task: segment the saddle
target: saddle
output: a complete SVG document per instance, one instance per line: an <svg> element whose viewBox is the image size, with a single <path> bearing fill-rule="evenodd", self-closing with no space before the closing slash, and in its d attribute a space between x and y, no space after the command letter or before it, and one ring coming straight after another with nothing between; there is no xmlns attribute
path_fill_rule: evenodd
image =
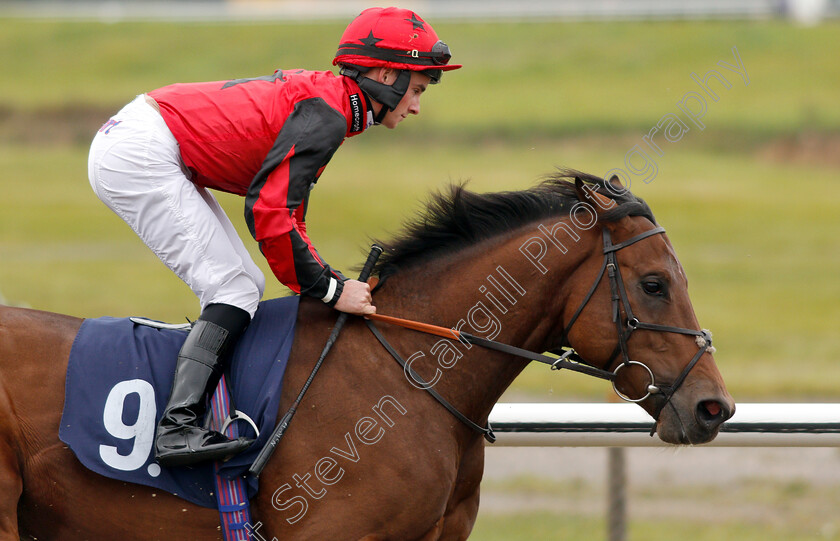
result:
<svg viewBox="0 0 840 541"><path fill-rule="evenodd" d="M171 387L177 355L187 335L188 326L165 324L137 318L104 318L84 320L73 344L68 364L65 401L59 435L86 468L109 478L158 488L201 506L216 508L213 463L177 468L163 468L154 461L153 444L155 428L162 414ZM232 418L247 421L235 423L240 434L257 440L249 449L226 462L219 469L218 474L229 479L243 476L265 443L276 423L282 388L283 377L293 341L299 298L295 296L271 300L261 303L251 324L237 345L225 376L230 392ZM258 479L248 478L248 494L251 498L258 490Z"/></svg>

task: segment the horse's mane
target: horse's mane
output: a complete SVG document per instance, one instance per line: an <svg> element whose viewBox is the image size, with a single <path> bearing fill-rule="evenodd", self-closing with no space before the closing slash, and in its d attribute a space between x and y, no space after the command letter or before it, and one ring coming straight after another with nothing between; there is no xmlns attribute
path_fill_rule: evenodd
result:
<svg viewBox="0 0 840 541"><path fill-rule="evenodd" d="M535 221L557 216L567 216L579 200L574 183L574 178L579 178L599 193L615 201L617 205L601 214L599 219L610 223L628 216L643 216L656 223L648 204L627 190L620 194L608 189L604 179L571 169L561 169L530 189L480 194L467 190L464 184L451 185L446 193L433 193L426 207L414 220L407 223L401 233L389 242L376 241L385 249L375 268L382 278L402 269L423 263L473 245L483 240L507 233Z"/></svg>

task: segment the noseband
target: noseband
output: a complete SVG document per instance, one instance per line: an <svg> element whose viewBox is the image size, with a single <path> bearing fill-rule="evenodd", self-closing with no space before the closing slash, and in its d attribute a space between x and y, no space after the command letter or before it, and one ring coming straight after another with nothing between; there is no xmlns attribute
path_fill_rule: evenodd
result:
<svg viewBox="0 0 840 541"><path fill-rule="evenodd" d="M613 376L612 381L613 389L620 398L629 402L640 403L654 395L661 395L662 399L658 401L653 418L658 421L661 412L671 399L704 353L711 348L712 340L711 333L707 330L695 330L684 328L643 322L634 316L622 277L616 254L622 249L654 235L666 233L664 227L657 227L614 245L609 230L605 227L602 232L604 260L595 281L563 332L561 343L565 342L572 327L592 297L606 272L609 281L611 294L611 316L617 331L618 343L607 364L611 365L616 356L620 353L622 362L612 371ZM627 343L632 333L637 330L646 330L682 334L694 336L698 347L698 351L671 385L657 385L655 381L653 371L644 363L630 359ZM649 380L644 397L634 399L621 392L616 386L617 376L622 369L633 365L641 367L647 372ZM622 306L624 311L624 318L620 317ZM656 424L650 434L655 432Z"/></svg>

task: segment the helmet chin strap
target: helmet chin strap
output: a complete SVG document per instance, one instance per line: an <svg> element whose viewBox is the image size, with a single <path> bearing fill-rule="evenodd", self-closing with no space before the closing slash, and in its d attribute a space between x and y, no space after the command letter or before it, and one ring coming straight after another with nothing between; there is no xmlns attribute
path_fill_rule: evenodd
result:
<svg viewBox="0 0 840 541"><path fill-rule="evenodd" d="M371 98L383 105L380 110L374 118L375 124L380 124L384 118L387 112L395 110L407 91L411 77L411 72L408 70L399 70L396 80L392 85L383 84L366 77L358 70L347 66L343 66L340 71L341 75L347 76L354 80L365 93Z"/></svg>

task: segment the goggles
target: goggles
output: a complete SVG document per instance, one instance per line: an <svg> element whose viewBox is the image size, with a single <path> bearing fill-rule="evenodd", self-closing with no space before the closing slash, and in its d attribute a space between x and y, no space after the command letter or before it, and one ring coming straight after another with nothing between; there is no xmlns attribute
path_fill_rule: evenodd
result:
<svg viewBox="0 0 840 541"><path fill-rule="evenodd" d="M434 45L429 55L436 66L437 65L447 65L451 57L451 53L447 44L439 40Z"/></svg>

